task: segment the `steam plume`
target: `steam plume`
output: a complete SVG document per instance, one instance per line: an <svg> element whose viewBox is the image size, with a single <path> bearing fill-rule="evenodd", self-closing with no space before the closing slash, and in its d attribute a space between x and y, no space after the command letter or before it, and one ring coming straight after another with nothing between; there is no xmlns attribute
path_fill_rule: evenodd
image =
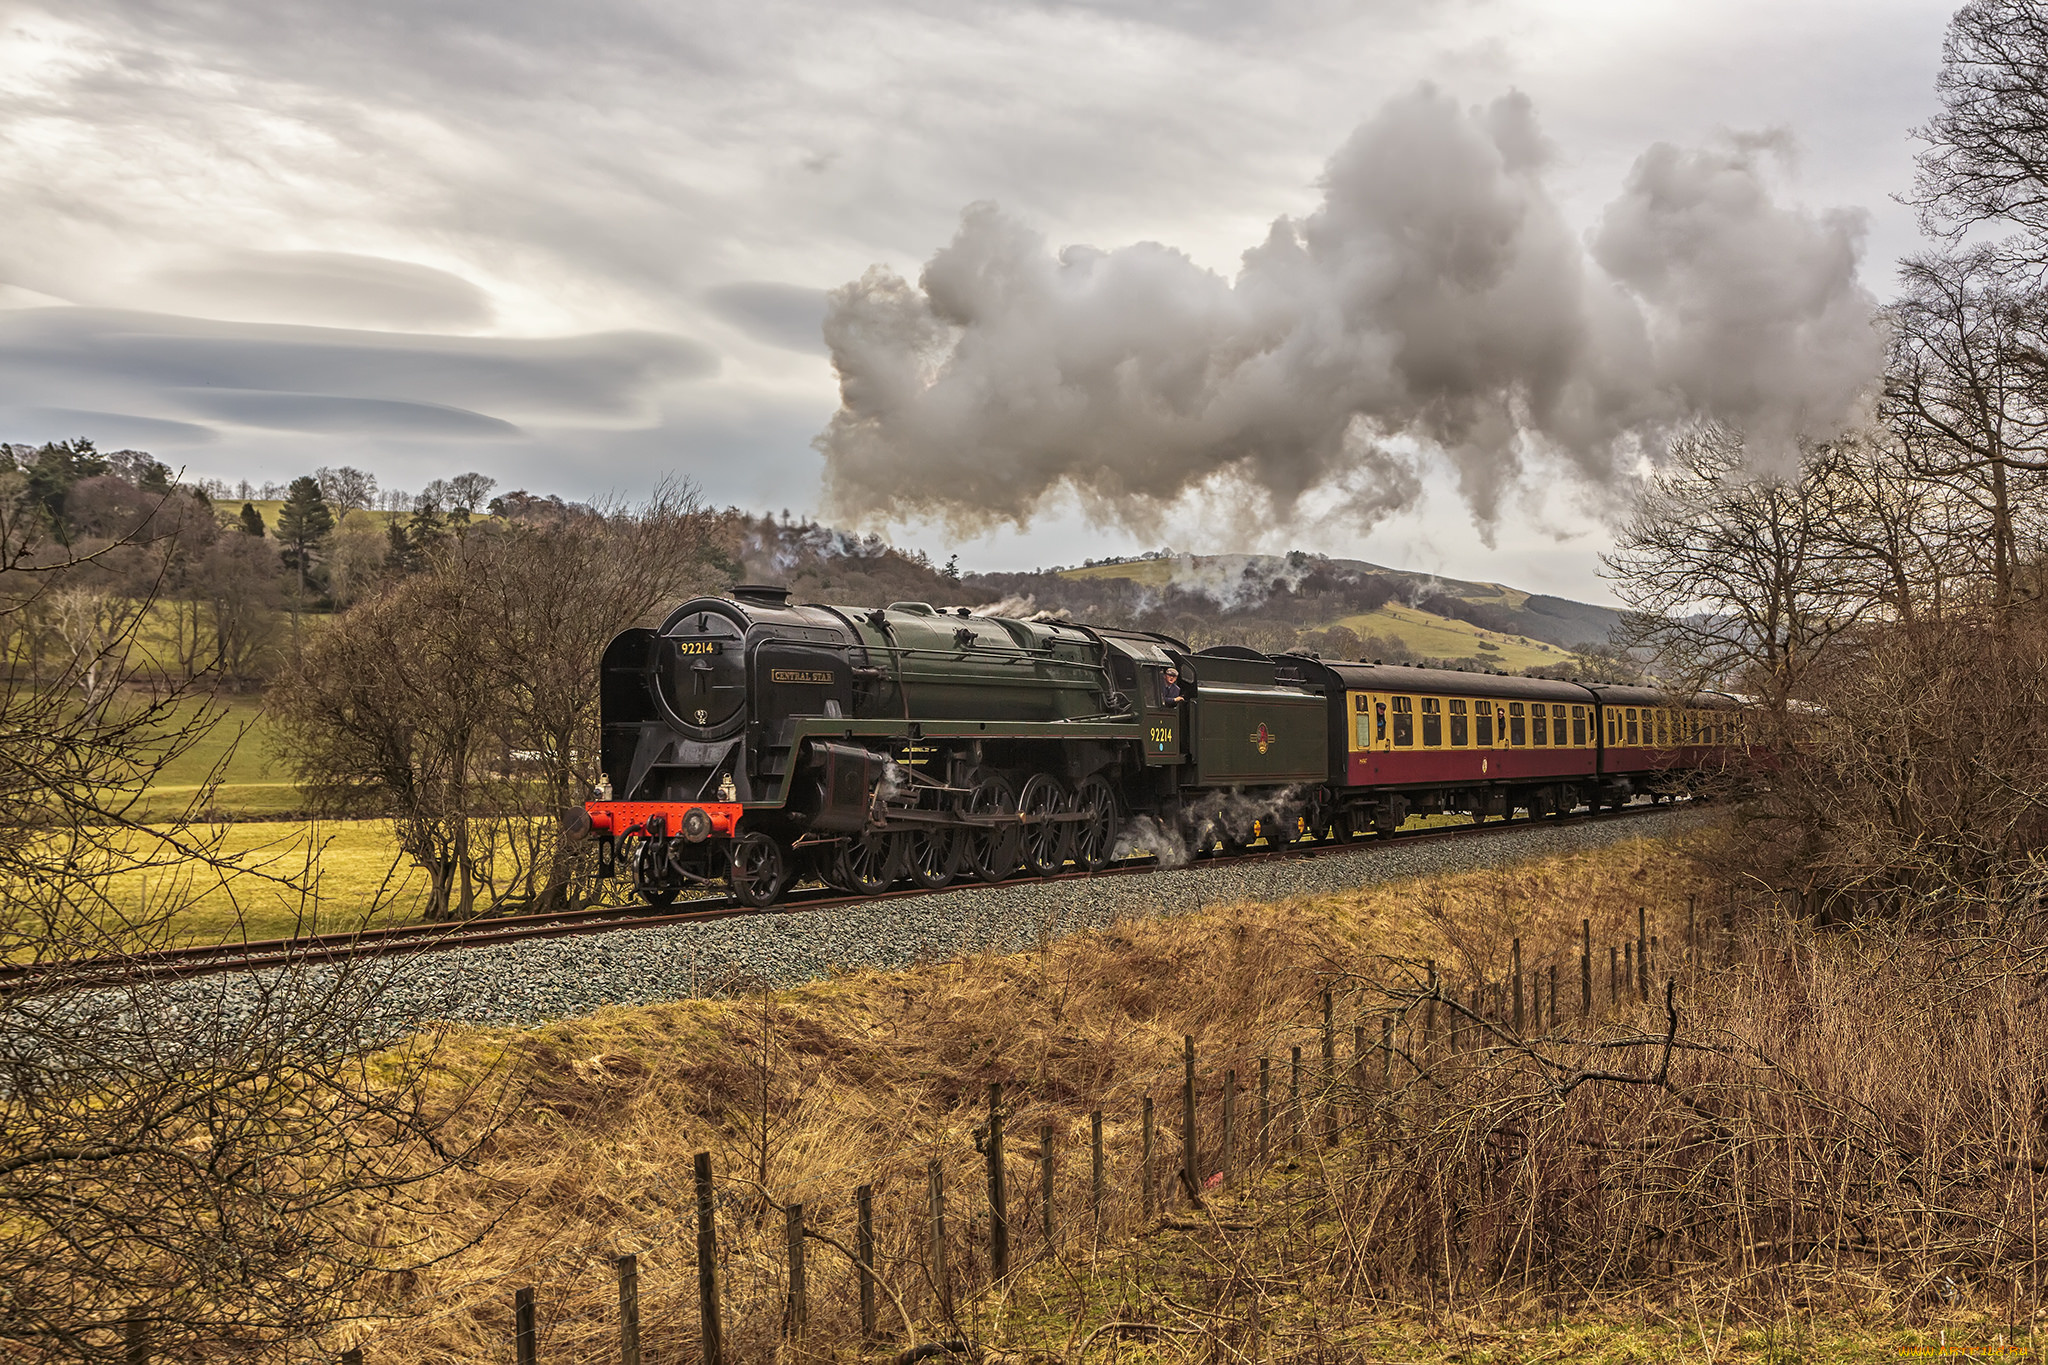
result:
<svg viewBox="0 0 2048 1365"><path fill-rule="evenodd" d="M1148 530L1191 489L1234 490L1254 521L1285 523L1312 505L1368 526L1418 496L1418 458L1446 458L1479 526L1490 527L1533 450L1556 451L1595 485L1678 423L1708 416L1749 432L1752 448L1835 431L1852 419L1882 357L1871 299L1856 280L1863 220L1848 211L1816 215L1774 204L1761 176L1770 138L1737 139L1715 150L1648 149L1586 242L1566 225L1541 178L1551 154L1527 98L1515 93L1470 111L1426 86L1390 103L1349 138L1327 165L1322 204L1304 219L1278 218L1232 282L1158 243L1051 251L1042 237L989 203L968 207L956 238L932 257L915 286L881 266L833 293L824 332L841 381L842 405L818 440L834 513L869 520L935 515L969 532L1003 520L1022 525L1063 486L1097 519Z"/></svg>

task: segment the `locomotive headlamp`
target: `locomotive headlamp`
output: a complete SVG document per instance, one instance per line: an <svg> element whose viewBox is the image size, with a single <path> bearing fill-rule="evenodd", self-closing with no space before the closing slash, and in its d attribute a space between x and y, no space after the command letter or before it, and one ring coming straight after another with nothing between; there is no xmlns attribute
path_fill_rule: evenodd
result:
<svg viewBox="0 0 2048 1365"><path fill-rule="evenodd" d="M681 821L681 833L684 839L692 843L700 843L709 837L712 830L712 823L708 814L700 807L689 809Z"/></svg>

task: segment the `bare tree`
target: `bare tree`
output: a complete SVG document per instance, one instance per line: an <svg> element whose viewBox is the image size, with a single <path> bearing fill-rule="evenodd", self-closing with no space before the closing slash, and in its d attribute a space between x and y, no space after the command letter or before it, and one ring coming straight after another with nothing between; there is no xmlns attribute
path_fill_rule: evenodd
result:
<svg viewBox="0 0 2048 1365"><path fill-rule="evenodd" d="M1779 475L1749 468L1738 435L1710 426L1676 440L1667 470L1644 487L1603 564L1622 599L1632 607L1621 643L1654 651L1674 681L1742 686L1755 691L1781 716L1808 670L1836 637L1857 625L1882 590L1870 582L1861 557L1846 551L1835 531L1845 455L1839 447L1817 448L1798 471Z"/></svg>
<svg viewBox="0 0 2048 1365"><path fill-rule="evenodd" d="M1942 110L1916 134L1930 145L1917 156L1915 201L1930 232L1954 236L1977 224L2002 221L2014 224L2039 238L2048 231L2048 13L2031 0L1976 0L1956 11L1945 40L1942 67L1937 83Z"/></svg>
<svg viewBox="0 0 2048 1365"><path fill-rule="evenodd" d="M337 520L343 520L351 510L370 508L376 504L379 483L375 475L349 466L336 468L318 467L314 475L324 501L330 505Z"/></svg>
<svg viewBox="0 0 2048 1365"><path fill-rule="evenodd" d="M251 981L231 996L151 984L135 966L139 955L177 939L197 895L277 876L243 867L224 848L222 828L197 821L221 773L218 766L181 816L141 815L152 784L219 724L202 679L128 688L151 596L122 601L108 576L124 555L155 549L132 537L94 546L53 543L47 513L16 480L0 492L0 800L0 959L36 969L0 998L0 1351L26 1359L133 1360L126 1336L139 1328L152 1358L238 1358L309 1336L354 1310L369 1279L434 1259L418 1245L388 1241L389 1213L426 1212L418 1198L492 1126L489 1094L457 1095L431 1075L434 1041L423 1035L370 1059L365 1050L387 1043L377 982L352 971ZM56 658L40 676L29 664L34 632L10 623L76 603L93 618L78 651ZM138 873L155 894L135 895Z"/></svg>
<svg viewBox="0 0 2048 1365"><path fill-rule="evenodd" d="M2040 326L2045 306L2038 290L1990 248L1978 247L1950 253L1924 255L1903 263L1903 295L1889 310L1894 330L1882 414L1918 478L1946 489L1976 509L1977 528L1988 554L1987 574L1994 604L2010 604L2030 525L2042 516L2043 473L2048 471L2048 370L2044 366Z"/></svg>
<svg viewBox="0 0 2048 1365"><path fill-rule="evenodd" d="M273 705L291 737L290 758L307 792L327 808L383 811L393 817L401 844L430 880L431 916L467 916L481 893L494 903L558 903L571 894L573 849L559 840L559 817L596 778L598 666L608 638L680 596L724 584L726 523L686 489L662 490L645 506L553 520L479 525L416 574L350 611L309 648L292 678L273 692ZM512 875L501 875L500 858L512 859Z"/></svg>

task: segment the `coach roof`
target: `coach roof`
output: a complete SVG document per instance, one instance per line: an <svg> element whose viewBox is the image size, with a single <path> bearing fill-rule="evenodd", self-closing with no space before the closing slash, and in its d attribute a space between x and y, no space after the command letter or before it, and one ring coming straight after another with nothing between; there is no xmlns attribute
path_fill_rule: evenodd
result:
<svg viewBox="0 0 2048 1365"><path fill-rule="evenodd" d="M1323 660L1303 661L1333 677L1344 689L1587 704L1595 699L1589 690L1577 684L1552 680L1452 670Z"/></svg>

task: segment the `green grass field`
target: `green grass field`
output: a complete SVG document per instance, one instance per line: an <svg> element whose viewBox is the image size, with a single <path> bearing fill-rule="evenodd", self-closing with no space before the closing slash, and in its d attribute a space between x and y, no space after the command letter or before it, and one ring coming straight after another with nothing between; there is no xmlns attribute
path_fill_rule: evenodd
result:
<svg viewBox="0 0 2048 1365"><path fill-rule="evenodd" d="M1454 658L1477 657L1490 661L1503 671L1518 671L1527 667L1561 663L1571 658L1569 651L1535 640L1488 631L1474 625L1404 605L1390 603L1373 612L1345 617L1331 624L1343 626L1361 635L1376 634L1397 639L1407 648L1424 657ZM1479 649L1481 642L1493 646L1493 653Z"/></svg>
<svg viewBox="0 0 2048 1365"><path fill-rule="evenodd" d="M146 794L138 814L147 819L169 818L187 810L218 769L220 783L208 805L224 814L241 817L283 814L303 810L305 803L276 752L278 733L259 700L238 698L214 704L223 717L205 737L165 768ZM202 704L194 701L184 712L189 716Z"/></svg>
<svg viewBox="0 0 2048 1365"><path fill-rule="evenodd" d="M172 941L190 944L270 939L404 922L417 916L424 902L425 882L418 870L401 858L388 820L245 822L193 828L191 837L211 844L217 861L232 860L233 868L222 868L195 858L177 868L125 873L110 879L108 897L139 920L174 910Z"/></svg>

